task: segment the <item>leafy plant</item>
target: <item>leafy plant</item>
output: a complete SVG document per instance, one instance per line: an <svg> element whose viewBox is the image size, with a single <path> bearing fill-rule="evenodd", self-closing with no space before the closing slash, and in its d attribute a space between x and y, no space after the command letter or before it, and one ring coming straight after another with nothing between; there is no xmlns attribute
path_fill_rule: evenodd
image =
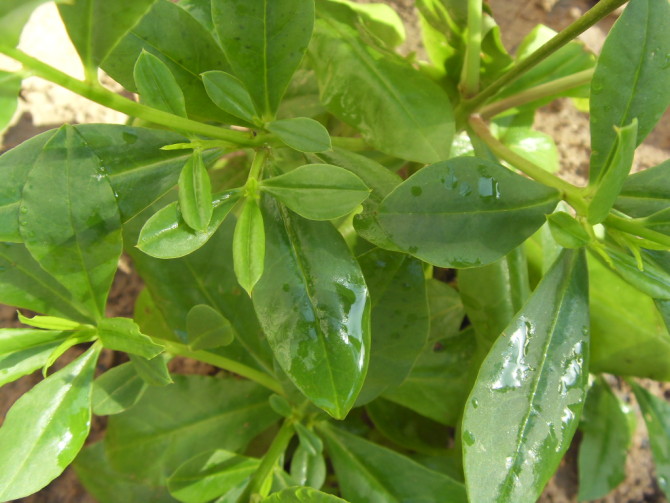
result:
<svg viewBox="0 0 670 503"><path fill-rule="evenodd" d="M41 0L5 0L0 7L0 51L23 65L19 72L1 74L3 127L9 121L23 77L39 76L131 117L128 125L68 125L39 135L0 156L0 301L38 314L20 319L28 328L0 330L0 385L42 368L46 378L15 403L0 429L0 501L10 501L40 490L72 463L82 482L100 502L381 502L535 502L580 427L580 500L600 498L621 482L632 429L630 415L601 374L670 380L670 162L629 176L634 153L670 104L670 5L667 0L630 0L597 59L574 38L626 1L603 0L559 34L541 26L529 33L513 56L507 53L488 7L479 0L417 0L428 61L397 52L405 36L402 22L389 6L334 0L76 0L55 2L87 73L80 82L16 48L22 28ZM556 176L558 154L552 139L531 129L535 109L559 97L589 97L592 151L588 186L576 187ZM133 319L105 317L105 307L119 257L125 250L145 283ZM661 487L667 493L670 406L633 383L649 429ZM216 377L172 374L167 365L174 356L194 358L223 370ZM96 363L102 348L128 353L129 361L96 377ZM93 414L109 416L105 440L84 447ZM140 98L136 102L108 91L97 81L100 68ZM51 375L48 368L68 349L81 344L86 352Z"/></svg>

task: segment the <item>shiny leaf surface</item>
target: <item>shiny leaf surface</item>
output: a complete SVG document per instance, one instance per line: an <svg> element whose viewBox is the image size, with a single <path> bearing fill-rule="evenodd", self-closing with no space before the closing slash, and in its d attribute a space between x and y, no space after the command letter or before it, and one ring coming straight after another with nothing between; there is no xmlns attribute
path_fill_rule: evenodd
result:
<svg viewBox="0 0 670 503"><path fill-rule="evenodd" d="M207 231L213 214L213 203L211 183L207 169L202 158L202 154L198 151L195 151L192 156L182 169L179 179L179 207L181 215L186 224L197 232L203 233Z"/></svg>
<svg viewBox="0 0 670 503"><path fill-rule="evenodd" d="M278 120L269 123L265 126L269 131L273 133L286 145L300 152L313 153L326 151L331 149L331 142L329 134L327 130L322 124L315 120L302 117L288 119Z"/></svg>
<svg viewBox="0 0 670 503"><path fill-rule="evenodd" d="M257 122L255 106L249 93L242 82L231 74L220 71L210 71L202 74L203 83L210 98L219 108L232 115L240 118L250 123Z"/></svg>
<svg viewBox="0 0 670 503"><path fill-rule="evenodd" d="M95 380L93 385L92 398L92 409L94 414L101 416L112 415L120 413L128 409L137 403L148 386L143 379L138 375L133 364L128 362L109 370Z"/></svg>
<svg viewBox="0 0 670 503"><path fill-rule="evenodd" d="M228 320L215 309L207 305L201 304L193 307L188 313L186 322L188 337L188 344L191 350L195 351L205 349L214 348L231 344L235 337L235 333L234 329Z"/></svg>
<svg viewBox="0 0 670 503"><path fill-rule="evenodd" d="M148 52L144 49L136 61L133 73L134 80L142 103L151 107L182 117L187 117L184 95L169 67L158 57Z"/></svg>
<svg viewBox="0 0 670 503"><path fill-rule="evenodd" d="M58 331L50 330L18 329L2 328L0 332L0 387L44 366L50 355L68 334Z"/></svg>
<svg viewBox="0 0 670 503"><path fill-rule="evenodd" d="M239 284L250 296L254 287L261 278L264 270L264 261L266 250L266 239L263 218L257 199L249 198L245 202L240 217L237 222L233 239L233 258L235 275Z"/></svg>
<svg viewBox="0 0 670 503"><path fill-rule="evenodd" d="M99 321L97 328L97 332L104 347L117 351L121 351L141 356L148 359L153 358L164 351L164 346L153 342L150 337L141 333L139 327L131 318L105 318Z"/></svg>
<svg viewBox="0 0 670 503"><path fill-rule="evenodd" d="M301 443L296 449L291 460L291 476L298 485L310 487L319 490L325 482L327 469L323 453L312 453Z"/></svg>

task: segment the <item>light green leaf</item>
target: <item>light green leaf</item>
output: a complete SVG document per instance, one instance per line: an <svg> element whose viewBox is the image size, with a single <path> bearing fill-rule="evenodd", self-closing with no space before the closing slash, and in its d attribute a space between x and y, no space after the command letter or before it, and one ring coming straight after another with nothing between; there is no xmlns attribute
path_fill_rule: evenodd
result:
<svg viewBox="0 0 670 503"><path fill-rule="evenodd" d="M469 498L474 502L535 502L568 448L577 426L586 392L588 376L588 285L584 252L564 251L559 257L523 307L493 345L482 366L465 408L463 419L464 469ZM499 416L507 419L496 428L490 427Z"/></svg>
<svg viewBox="0 0 670 503"><path fill-rule="evenodd" d="M19 93L21 89L22 81L22 77L15 73L0 71L0 133L4 132L13 118L18 106Z"/></svg>
<svg viewBox="0 0 670 503"><path fill-rule="evenodd" d="M233 257L235 274L238 282L250 296L254 287L263 275L266 250L266 239L262 213L255 198L248 198L245 203L235 229L233 240Z"/></svg>
<svg viewBox="0 0 670 503"><path fill-rule="evenodd" d="M336 418L343 418L353 405L362 386L369 358L370 330L369 322L370 304L363 275L342 237L330 223L307 221L266 197L263 206L267 238L266 265L265 272L255 289L252 298L256 312L279 365L301 391L318 406Z"/></svg>
<svg viewBox="0 0 670 503"><path fill-rule="evenodd" d="M235 331L229 320L224 317L220 312L208 305L201 304L193 307L188 313L186 322L188 337L188 344L190 349L194 351L219 347L231 344L235 338Z"/></svg>
<svg viewBox="0 0 670 503"><path fill-rule="evenodd" d="M485 265L501 258L533 234L545 222L545 215L551 212L558 202L558 194L556 190L518 175L499 165L479 158L463 157L435 164L422 169L403 182L386 197L379 208L379 222L394 243L404 251L436 266L463 268Z"/></svg>
<svg viewBox="0 0 670 503"><path fill-rule="evenodd" d="M144 49L136 61L133 73L135 83L142 103L146 105L182 117L187 117L184 95L178 83L167 65L160 59Z"/></svg>
<svg viewBox="0 0 670 503"><path fill-rule="evenodd" d="M17 46L22 32L32 13L36 8L50 0L4 0L0 6L0 44L13 48ZM54 0L58 3L65 0Z"/></svg>
<svg viewBox="0 0 670 503"><path fill-rule="evenodd" d="M219 108L232 115L240 118L252 124L258 122L255 106L249 93L242 82L232 75L221 71L210 71L202 74L203 83L210 98Z"/></svg>
<svg viewBox="0 0 670 503"><path fill-rule="evenodd" d="M314 20L314 0L212 0L212 15L223 49L235 75L243 82L265 120L272 120L292 76L303 57L311 38Z"/></svg>
<svg viewBox="0 0 670 503"><path fill-rule="evenodd" d="M591 241L591 237L586 230L583 225L569 214L563 211L559 211L552 214L547 217L549 228L554 238L559 245L565 248L574 249L580 248L585 246Z"/></svg>
<svg viewBox="0 0 670 503"><path fill-rule="evenodd" d="M207 169L203 161L201 152L196 150L192 156L182 169L179 179L179 208L182 217L189 227L198 232L207 232L212 216L213 211L211 183Z"/></svg>
<svg viewBox="0 0 670 503"><path fill-rule="evenodd" d="M322 124L315 120L303 117L278 120L269 123L265 126L270 132L274 134L286 145L298 151L308 153L323 152L332 149L331 140L328 131Z"/></svg>
<svg viewBox="0 0 670 503"><path fill-rule="evenodd" d="M263 503L346 503L346 501L333 495L321 492L311 488L305 487L292 487L273 494L269 497L263 500Z"/></svg>
<svg viewBox="0 0 670 503"><path fill-rule="evenodd" d="M310 220L330 220L344 216L358 207L368 196L370 191L358 176L343 168L327 164L309 164L295 169L285 174L264 180L260 184L261 190L265 191L278 199L293 211Z"/></svg>
<svg viewBox="0 0 670 503"><path fill-rule="evenodd" d="M54 331L27 329L11 329L0 329L0 387L44 366L53 350L58 347L62 340L70 334Z"/></svg>
<svg viewBox="0 0 670 503"><path fill-rule="evenodd" d="M639 119L636 145L640 144L654 127L670 103L670 87L666 85L670 77L670 66L668 58L670 51L670 33L665 22L670 16L670 6L666 0L635 0L630 2L609 33L599 57L591 84L590 112L592 153L591 157L590 178L592 182L600 179L601 173L612 157L616 142L615 126L622 127L630 123L635 118Z"/></svg>
<svg viewBox="0 0 670 503"><path fill-rule="evenodd" d="M327 470L323 452L313 453L301 442L296 449L291 460L291 476L299 486L306 486L319 490L325 482Z"/></svg>
<svg viewBox="0 0 670 503"><path fill-rule="evenodd" d="M321 453L323 450L323 443L319 436L310 429L301 424L302 423L297 423L293 426L299 438L301 444L313 455Z"/></svg>
<svg viewBox="0 0 670 503"><path fill-rule="evenodd" d="M18 319L22 324L38 328L49 330L56 330L60 331L77 330L85 327L80 324L81 323L62 318L50 316L33 316L31 319L24 316L18 311Z"/></svg>
<svg viewBox="0 0 670 503"><path fill-rule="evenodd" d="M612 248L608 248L607 252L617 274L629 284L650 297L661 300L670 300L670 271L665 269L653 260L651 256L645 253L643 256L643 270L639 269L637 261L634 257L623 252ZM604 260L598 253L593 256L604 262Z"/></svg>
<svg viewBox="0 0 670 503"><path fill-rule="evenodd" d="M554 140L550 135L530 129L525 129L514 128L501 138L502 143L519 155L549 172L554 173L558 171L560 167L560 159L558 149Z"/></svg>
<svg viewBox="0 0 670 503"><path fill-rule="evenodd" d="M93 384L92 401L92 407L93 413L99 416L104 416L118 414L128 409L137 403L147 388L145 381L138 375L133 364L128 362L109 370L96 379Z"/></svg>
<svg viewBox="0 0 670 503"><path fill-rule="evenodd" d="M27 496L43 488L69 465L83 445L90 428L91 413L90 406L92 381L101 346L96 345L68 366L47 378L21 397L10 409L0 430L0 501L9 501Z"/></svg>
<svg viewBox="0 0 670 503"><path fill-rule="evenodd" d="M359 29L363 29L369 34L378 42L390 49L392 49L404 43L406 36L406 31L402 19L396 10L389 5L382 3L377 3L361 4L352 2L348 0L330 0L345 4L357 13L360 24Z"/></svg>
<svg viewBox="0 0 670 503"><path fill-rule="evenodd" d="M95 330L90 330L90 329L68 334L70 335L58 345L51 353L46 360L42 369L42 375L46 378L49 370L57 360L71 348L79 344L84 343L93 342L96 338L96 334Z"/></svg>
<svg viewBox="0 0 670 503"><path fill-rule="evenodd" d="M161 387L174 383L167 366L167 360L161 356L149 359L130 353L129 357L133 367L138 376L146 383L152 386Z"/></svg>
<svg viewBox="0 0 670 503"><path fill-rule="evenodd" d="M148 336L140 332L140 328L131 318L105 318L99 321L97 327L98 334L104 347L117 351L121 351L140 356L147 359L152 359L164 351L164 346L156 343Z"/></svg>

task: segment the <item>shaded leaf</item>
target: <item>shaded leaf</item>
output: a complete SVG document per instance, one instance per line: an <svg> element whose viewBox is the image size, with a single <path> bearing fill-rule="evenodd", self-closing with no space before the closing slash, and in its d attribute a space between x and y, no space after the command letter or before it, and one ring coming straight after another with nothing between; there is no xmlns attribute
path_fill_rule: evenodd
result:
<svg viewBox="0 0 670 503"><path fill-rule="evenodd" d="M4 132L9 125L18 107L19 92L21 91L22 80L21 76L15 73L0 71L0 133Z"/></svg>
<svg viewBox="0 0 670 503"><path fill-rule="evenodd" d="M591 241L591 237L583 226L574 218L569 214L563 211L559 211L547 216L549 228L554 238L559 245L565 248L574 249L584 247Z"/></svg>
<svg viewBox="0 0 670 503"><path fill-rule="evenodd" d="M113 415L123 412L136 404L146 390L147 385L143 379L138 375L133 364L128 362L108 370L94 381L92 395L92 409L94 414L101 416Z"/></svg>
<svg viewBox="0 0 670 503"><path fill-rule="evenodd" d="M234 329L226 318L213 308L207 305L200 304L193 307L189 312L186 320L188 337L188 344L191 350L195 351L203 349L209 349L227 345L233 342L235 336Z"/></svg>
<svg viewBox="0 0 670 503"><path fill-rule="evenodd" d="M27 329L14 329L6 328L0 330L0 387L44 366L53 351L68 334L59 331Z"/></svg>
<svg viewBox="0 0 670 503"><path fill-rule="evenodd" d="M141 379L146 383L152 386L161 387L174 383L167 366L167 362L165 358L161 357L156 357L150 360L143 357L130 353L129 357L134 370Z"/></svg>
<svg viewBox="0 0 670 503"><path fill-rule="evenodd" d="M103 346L110 349L138 355L144 358L151 359L163 352L165 348L163 345L155 343L151 338L146 335L141 333L139 327L131 318L104 318L98 322L97 331Z"/></svg>
<svg viewBox="0 0 670 503"><path fill-rule="evenodd" d="M33 11L39 6L51 0L4 0L0 6L0 44L5 45L12 48L17 46L24 26L28 21ZM65 0L54 0L58 3Z"/></svg>
<svg viewBox="0 0 670 503"><path fill-rule="evenodd" d="M330 494L324 493L308 487L292 487L273 494L269 497L261 501L265 503L347 503L342 499Z"/></svg>
<svg viewBox="0 0 670 503"><path fill-rule="evenodd" d="M142 104L182 117L187 117L184 95L178 83L169 68L161 59L145 50L143 50L138 58L133 71L133 76Z"/></svg>
<svg viewBox="0 0 670 503"><path fill-rule="evenodd" d="M270 132L274 134L286 145L298 151L310 153L321 152L332 149L331 140L328 131L322 124L315 120L303 117L272 121L265 126Z"/></svg>

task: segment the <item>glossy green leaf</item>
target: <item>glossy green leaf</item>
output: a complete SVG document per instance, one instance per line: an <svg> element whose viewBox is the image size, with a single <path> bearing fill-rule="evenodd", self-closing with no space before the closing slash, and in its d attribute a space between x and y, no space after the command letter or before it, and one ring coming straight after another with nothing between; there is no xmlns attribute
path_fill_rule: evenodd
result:
<svg viewBox="0 0 670 503"><path fill-rule="evenodd" d="M588 206L588 222L593 225L604 221L615 202L624 184L633 163L638 127L638 119L634 119L629 125L616 129L616 139L611 155L606 164L601 168L599 179L592 179L596 191Z"/></svg>
<svg viewBox="0 0 670 503"><path fill-rule="evenodd" d="M128 362L111 369L107 371L94 381L92 395L92 407L93 413L99 416L104 416L118 414L128 409L137 403L147 388L147 384L137 373L133 364Z"/></svg>
<svg viewBox="0 0 670 503"><path fill-rule="evenodd" d="M97 332L104 347L117 351L121 351L140 356L147 359L151 359L163 352L165 348L163 345L155 343L151 338L146 335L141 333L139 327L131 318L105 318L99 321L97 327Z"/></svg>
<svg viewBox="0 0 670 503"><path fill-rule="evenodd" d="M75 0L66 2L59 6L59 11L71 39L80 56L85 68L95 70L126 33L136 24L156 0L119 0L112 2L104 0Z"/></svg>
<svg viewBox="0 0 670 503"><path fill-rule="evenodd" d="M614 126L622 127L630 123L635 117L638 121L637 146L643 141L656 124L670 103L670 87L666 86L670 75L670 66L668 59L670 52L670 35L665 22L670 16L670 6L666 0L636 0L630 2L609 33L599 57L591 84L590 112L592 152L591 156L590 181L598 180L605 165L609 163L615 149L616 137Z"/></svg>
<svg viewBox="0 0 670 503"><path fill-rule="evenodd" d="M333 9L350 24L345 24L330 16L318 20L310 49L310 53L319 81L322 101L328 110L341 120L360 130L365 140L381 151L405 159L426 163L441 161L448 158L454 127L451 104L445 92L435 83L404 61L384 58L376 51L362 42L355 29L353 19L355 13L345 6L334 4L329 9Z"/></svg>
<svg viewBox="0 0 670 503"><path fill-rule="evenodd" d="M268 123L266 127L270 132L274 134L286 145L300 152L313 153L326 151L332 148L330 137L327 130L322 124L315 120L302 117L288 119L278 120Z"/></svg>
<svg viewBox="0 0 670 503"><path fill-rule="evenodd" d="M152 386L161 387L174 383L169 371L166 360L162 357L156 357L149 360L139 355L135 355L131 353L129 357L134 370L141 379L146 383Z"/></svg>
<svg viewBox="0 0 670 503"><path fill-rule="evenodd" d="M50 330L18 329L0 329L0 387L44 366L49 356L68 334L63 332Z"/></svg>
<svg viewBox="0 0 670 503"><path fill-rule="evenodd" d="M583 432L579 452L579 488L578 501L589 501L604 497L626 478L626 459L634 431L628 417L631 413L627 406L618 399L603 378L599 378L589 390L583 412L583 420L580 428Z"/></svg>
<svg viewBox="0 0 670 503"><path fill-rule="evenodd" d="M323 452L323 443L319 436L310 429L306 427L300 423L296 423L294 426L295 431L298 436L301 445L305 447L311 454L317 454Z"/></svg>
<svg viewBox="0 0 670 503"><path fill-rule="evenodd" d="M22 80L21 76L15 73L0 71L0 133L4 132L10 123L18 107L18 103L19 93L21 89Z"/></svg>
<svg viewBox="0 0 670 503"><path fill-rule="evenodd" d="M670 454L667 447L670 443L670 405L667 401L653 395L647 390L635 383L632 383L633 390L646 424L651 448L654 460L656 475L659 485L666 497L670 497L670 489L668 482L670 479Z"/></svg>
<svg viewBox="0 0 670 503"><path fill-rule="evenodd" d="M84 330L74 333L70 333L68 337L63 340L60 345L55 348L48 357L42 369L42 373L45 378L47 377L49 369L53 366L56 361L70 349L78 344L92 342L95 340L96 336L95 330Z"/></svg>
<svg viewBox="0 0 670 503"><path fill-rule="evenodd" d="M429 332L429 315L425 281L422 263L416 259L403 254L378 249L374 249L358 258L369 289L372 307L371 320L371 342L370 361L364 386L357 402L358 406L371 401L388 388L397 386L406 378L426 344Z"/></svg>
<svg viewBox="0 0 670 503"><path fill-rule="evenodd" d="M255 107L251 97L249 93L242 82L234 76L228 73L220 71L210 71L202 74L203 83L210 98L219 108L232 115L240 118L250 123L256 123L258 120Z"/></svg>
<svg viewBox="0 0 670 503"><path fill-rule="evenodd" d="M265 197L263 210L266 228L267 242L265 273L257 285L252 298L257 315L280 366L298 388L317 405L336 418L343 418L353 405L362 386L368 364L370 343L370 304L363 274L341 236L330 223L307 221Z"/></svg>
<svg viewBox="0 0 670 503"><path fill-rule="evenodd" d="M263 503L346 503L346 501L331 494L324 493L308 487L292 487L273 494L269 497L263 500Z"/></svg>
<svg viewBox="0 0 670 503"><path fill-rule="evenodd" d="M634 218L644 218L667 210L670 203L670 160L658 165L627 177L620 194L615 203L615 208ZM670 223L665 223L654 227L660 232L670 233Z"/></svg>
<svg viewBox="0 0 670 503"><path fill-rule="evenodd" d="M182 169L179 179L179 207L181 215L186 224L197 232L207 232L213 213L213 203L211 184L208 172L203 160L202 155L199 151L195 151L192 156Z"/></svg>
<svg viewBox="0 0 670 503"><path fill-rule="evenodd" d="M405 456L333 427L323 427L324 439L339 481L340 490L343 496L352 501L371 501L387 503L408 503L416 501L439 501L445 503L465 503L467 499L463 485L446 476L423 467Z"/></svg>
<svg viewBox="0 0 670 503"><path fill-rule="evenodd" d="M194 231L184 220L177 202L171 203L154 214L144 225L139 236L137 246L143 252L153 257L162 259L179 258L194 252L205 244L217 230L242 195L239 189L212 195L212 215L206 231Z"/></svg>
<svg viewBox="0 0 670 503"><path fill-rule="evenodd" d="M463 157L428 166L407 179L385 198L379 209L379 221L393 242L403 250L436 266L464 268L484 265L499 259L524 241L544 223L546 214L550 213L556 205L558 196L556 190L520 176L501 166L479 158Z"/></svg>
<svg viewBox="0 0 670 503"><path fill-rule="evenodd" d="M607 252L617 274L629 284L650 297L662 300L670 300L670 270L666 270L662 266L658 264L647 254L643 255L643 270L639 269L637 261L634 257L623 252L612 248L608 248ZM603 258L598 255L593 256L603 261Z"/></svg>
<svg viewBox="0 0 670 503"><path fill-rule="evenodd" d="M36 8L50 0L4 0L0 6L0 44L13 48L17 46L24 26L28 21L32 13ZM65 0L56 0L57 4Z"/></svg>
<svg viewBox="0 0 670 503"><path fill-rule="evenodd" d="M136 61L144 49L161 59L169 68L184 94L189 117L230 123L237 120L214 105L207 94L200 76L203 72L216 70L229 71L229 66L222 50L212 34L186 11L168 0L154 0L153 6L126 34L106 57L101 66L110 76L131 92L137 91L134 80L133 72Z"/></svg>
<svg viewBox="0 0 670 503"><path fill-rule="evenodd" d="M206 452L190 459L183 464L169 477L167 484L172 496L184 503L207 503L229 492L245 482L258 468L259 460L243 456L224 450L217 450L213 452Z"/></svg>
<svg viewBox="0 0 670 503"><path fill-rule="evenodd" d="M465 408L463 419L464 466L469 498L473 502L535 502L566 451L577 427L586 393L588 374L588 283L584 252L564 251L530 297L528 301L493 345L482 366ZM496 428L490 427L498 416L507 419Z"/></svg>
<svg viewBox="0 0 670 503"><path fill-rule="evenodd" d="M235 75L243 82L265 120L271 120L274 116L284 93L307 48L311 37L314 21L314 0L212 0L212 15L222 46Z"/></svg>
<svg viewBox="0 0 670 503"><path fill-rule="evenodd" d="M22 315L21 312L17 312L18 319L22 324L37 328L48 330L57 330L62 331L77 330L85 327L77 322L62 318L50 316L34 316L30 318Z"/></svg>
<svg viewBox="0 0 670 503"><path fill-rule="evenodd" d="M568 213L559 211L552 214L547 217L549 228L554 238L559 245L565 248L574 249L584 247L591 241L591 237L586 230L583 225Z"/></svg>
<svg viewBox="0 0 670 503"><path fill-rule="evenodd" d="M111 463L117 470L134 475L138 481L162 482L185 461L201 453L215 449L225 449L233 451L244 448L249 441L277 419L267 403L268 392L252 382L201 376L186 376L174 375L174 384L167 388L155 387L148 388L138 403L126 412L110 417L106 436L107 452Z"/></svg>
<svg viewBox="0 0 670 503"><path fill-rule="evenodd" d="M264 269L264 262L266 251L266 239L263 218L258 202L255 198L248 198L245 202L233 236L233 257L235 274L238 282L250 296L254 287L262 277Z"/></svg>
<svg viewBox="0 0 670 503"><path fill-rule="evenodd" d="M341 217L346 215L358 207L368 196L370 191L358 176L343 168L328 164L309 164L297 168L285 174L261 181L261 189L278 199L293 211L310 220L329 220Z"/></svg>
<svg viewBox="0 0 670 503"><path fill-rule="evenodd" d="M0 450L3 454L0 460L0 501L9 501L27 496L43 488L69 465L83 445L90 428L91 412L90 407L92 380L100 348L97 344L82 356L63 369L44 380L16 401L8 413L0 430Z"/></svg>
<svg viewBox="0 0 670 503"><path fill-rule="evenodd" d="M291 460L291 476L298 485L311 487L318 490L322 487L325 481L327 469L323 453L312 453L301 443L296 449Z"/></svg>
<svg viewBox="0 0 670 503"><path fill-rule="evenodd" d="M226 346L232 343L235 337L235 333L234 329L228 320L217 310L207 305L201 304L195 306L189 311L186 322L188 337L188 344L191 350L195 351L203 349L208 349L222 346Z"/></svg>
<svg viewBox="0 0 670 503"><path fill-rule="evenodd" d="M459 294L456 290L447 284L433 278L429 278L426 282L430 319L430 328L429 341L435 341L457 335L462 324L465 314L463 303Z"/></svg>
<svg viewBox="0 0 670 503"><path fill-rule="evenodd" d="M184 95L175 78L169 68L161 59L143 49L136 62L133 73L134 80L142 103L146 105L182 117L187 117Z"/></svg>

